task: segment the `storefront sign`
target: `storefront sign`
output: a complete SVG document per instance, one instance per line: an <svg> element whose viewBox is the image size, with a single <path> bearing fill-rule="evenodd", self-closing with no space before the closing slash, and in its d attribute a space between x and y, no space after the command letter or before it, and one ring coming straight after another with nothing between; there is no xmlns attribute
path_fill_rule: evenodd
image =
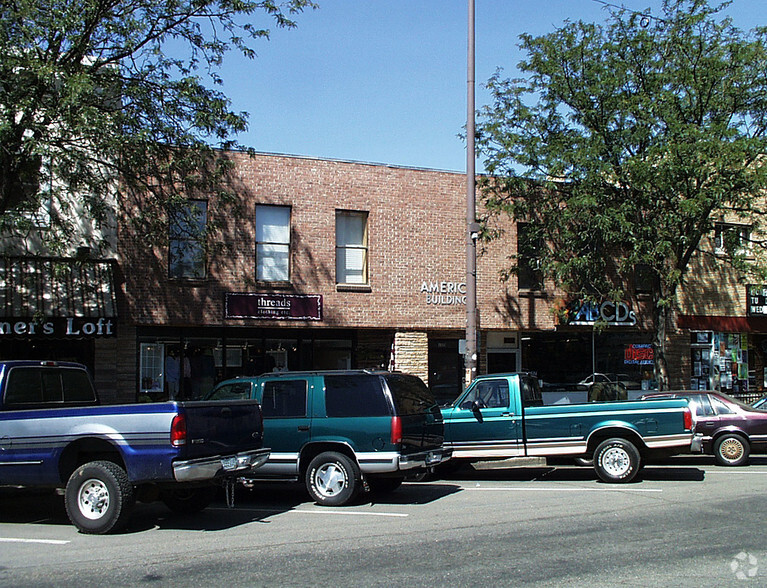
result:
<svg viewBox="0 0 767 588"><path fill-rule="evenodd" d="M225 301L225 319L262 319L285 320L303 320L322 321L322 295L300 295L264 293L227 293Z"/></svg>
<svg viewBox="0 0 767 588"><path fill-rule="evenodd" d="M652 365L654 362L654 351L651 344L631 344L626 346L624 353L624 364L629 365Z"/></svg>
<svg viewBox="0 0 767 588"><path fill-rule="evenodd" d="M592 303L579 301L573 301L568 306L565 316L566 325L580 325L589 326L601 321L609 325L620 326L635 326L637 323L636 315L625 302L618 302L606 301L598 305Z"/></svg>
<svg viewBox="0 0 767 588"><path fill-rule="evenodd" d="M767 285L747 285L747 316L763 316L767 315Z"/></svg>
<svg viewBox="0 0 767 588"><path fill-rule="evenodd" d="M116 331L114 319L110 318L84 318L68 317L66 318L49 318L42 321L22 318L15 319L9 318L0 319L0 337L30 337L53 338L116 337Z"/></svg>
<svg viewBox="0 0 767 588"><path fill-rule="evenodd" d="M466 284L462 282L440 281L428 281L424 280L421 285L420 292L426 296L426 303L433 305L466 305Z"/></svg>

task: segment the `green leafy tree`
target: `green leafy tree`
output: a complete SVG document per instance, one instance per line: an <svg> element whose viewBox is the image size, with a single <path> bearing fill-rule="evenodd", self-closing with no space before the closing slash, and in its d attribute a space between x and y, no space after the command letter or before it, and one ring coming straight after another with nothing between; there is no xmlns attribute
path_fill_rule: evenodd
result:
<svg viewBox="0 0 767 588"><path fill-rule="evenodd" d="M675 317L675 300L695 255L704 255L701 238L713 231L718 218L736 218L752 226L751 239L759 239L763 199L757 198L767 183L763 160L767 145L767 30L759 29L746 33L734 27L723 11L728 3L711 6L704 0L664 0L661 15L613 9L605 25L571 21L548 35L520 37L527 58L520 64L522 79L505 79L499 70L489 81L493 102L482 111L478 127L478 144L485 157L488 180L481 185L489 214L507 214L528 224L525 234L531 242L546 243L538 252L541 272L569 295L588 300L619 299L628 293L637 267L650 272L653 285L655 369L662 390L670 383L666 355L667 329ZM725 260L742 270L746 269L742 251L733 241ZM511 258L509 271L519 271L521 259Z"/></svg>
<svg viewBox="0 0 767 588"><path fill-rule="evenodd" d="M237 51L254 58L254 41L269 36L269 30L254 24L260 19L280 27L294 27L293 15L316 5L310 0L66 0L2 0L0 7L0 230L4 236L27 235L38 223L35 217L42 207L50 211L43 237L49 251L61 250L73 229L74 214L84 215L97 225L110 222L109 200L119 188L121 200L142 194L142 204L132 219L147 241L167 239L168 213L183 208L188 194L216 194L222 203L235 204L231 188L223 181L228 164L220 149L239 147L229 138L247 127L247 114L230 110L230 101L220 89L219 67L228 51Z"/></svg>

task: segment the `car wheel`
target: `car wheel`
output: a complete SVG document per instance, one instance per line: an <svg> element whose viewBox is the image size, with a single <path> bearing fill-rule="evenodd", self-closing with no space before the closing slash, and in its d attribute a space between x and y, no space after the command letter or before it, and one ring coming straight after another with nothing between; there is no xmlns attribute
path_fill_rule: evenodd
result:
<svg viewBox="0 0 767 588"><path fill-rule="evenodd" d="M65 491L66 512L71 521L81 532L91 534L101 534L119 530L125 526L135 501L133 487L125 471L115 463L106 461L95 461L79 466L69 478Z"/></svg>
<svg viewBox="0 0 767 588"><path fill-rule="evenodd" d="M638 450L630 441L620 438L612 438L600 443L594 453L593 461L595 470L601 480L611 483L626 483L631 481L636 475L640 469L641 457Z"/></svg>
<svg viewBox="0 0 767 588"><path fill-rule="evenodd" d="M306 485L308 492L318 505L338 506L346 504L353 500L358 493L361 486L359 469L356 463L346 455L336 452L327 452L319 455L311 461L306 473Z"/></svg>
<svg viewBox="0 0 767 588"><path fill-rule="evenodd" d="M714 453L716 461L719 465L728 466L738 466L746 464L749 458L750 448L748 441L740 435L728 434L717 439L714 446Z"/></svg>
<svg viewBox="0 0 767 588"><path fill-rule="evenodd" d="M401 486L405 478L403 477L384 477L370 476L367 480L371 492L382 494L389 493L394 491Z"/></svg>
<svg viewBox="0 0 767 588"><path fill-rule="evenodd" d="M216 491L216 487L211 486L207 487L187 488L182 488L164 491L161 496L162 502L171 510L176 513L183 514L190 514L198 512L206 508L212 502L215 497Z"/></svg>
<svg viewBox="0 0 767 588"><path fill-rule="evenodd" d="M593 465L593 459L589 459L581 457L577 457L572 460L574 461L575 465L587 467L592 467Z"/></svg>

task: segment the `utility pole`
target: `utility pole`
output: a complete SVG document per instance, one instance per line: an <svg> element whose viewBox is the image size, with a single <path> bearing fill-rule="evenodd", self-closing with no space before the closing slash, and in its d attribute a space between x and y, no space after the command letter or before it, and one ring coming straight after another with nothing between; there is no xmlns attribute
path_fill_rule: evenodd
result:
<svg viewBox="0 0 767 588"><path fill-rule="evenodd" d="M466 333L465 356L465 383L467 387L477 375L477 324L476 245L479 234L479 227L476 221L476 206L475 197L476 191L475 162L475 0L468 0L467 114L466 134L467 152L466 166L467 202L466 229Z"/></svg>

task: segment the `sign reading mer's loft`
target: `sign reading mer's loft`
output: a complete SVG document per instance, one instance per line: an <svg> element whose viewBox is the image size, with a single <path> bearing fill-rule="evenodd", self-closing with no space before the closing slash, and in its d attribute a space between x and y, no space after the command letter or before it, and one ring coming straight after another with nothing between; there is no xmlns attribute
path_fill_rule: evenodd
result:
<svg viewBox="0 0 767 588"><path fill-rule="evenodd" d="M303 295L262 293L227 293L225 299L225 319L259 319L282 320L301 320L322 321L322 295Z"/></svg>

